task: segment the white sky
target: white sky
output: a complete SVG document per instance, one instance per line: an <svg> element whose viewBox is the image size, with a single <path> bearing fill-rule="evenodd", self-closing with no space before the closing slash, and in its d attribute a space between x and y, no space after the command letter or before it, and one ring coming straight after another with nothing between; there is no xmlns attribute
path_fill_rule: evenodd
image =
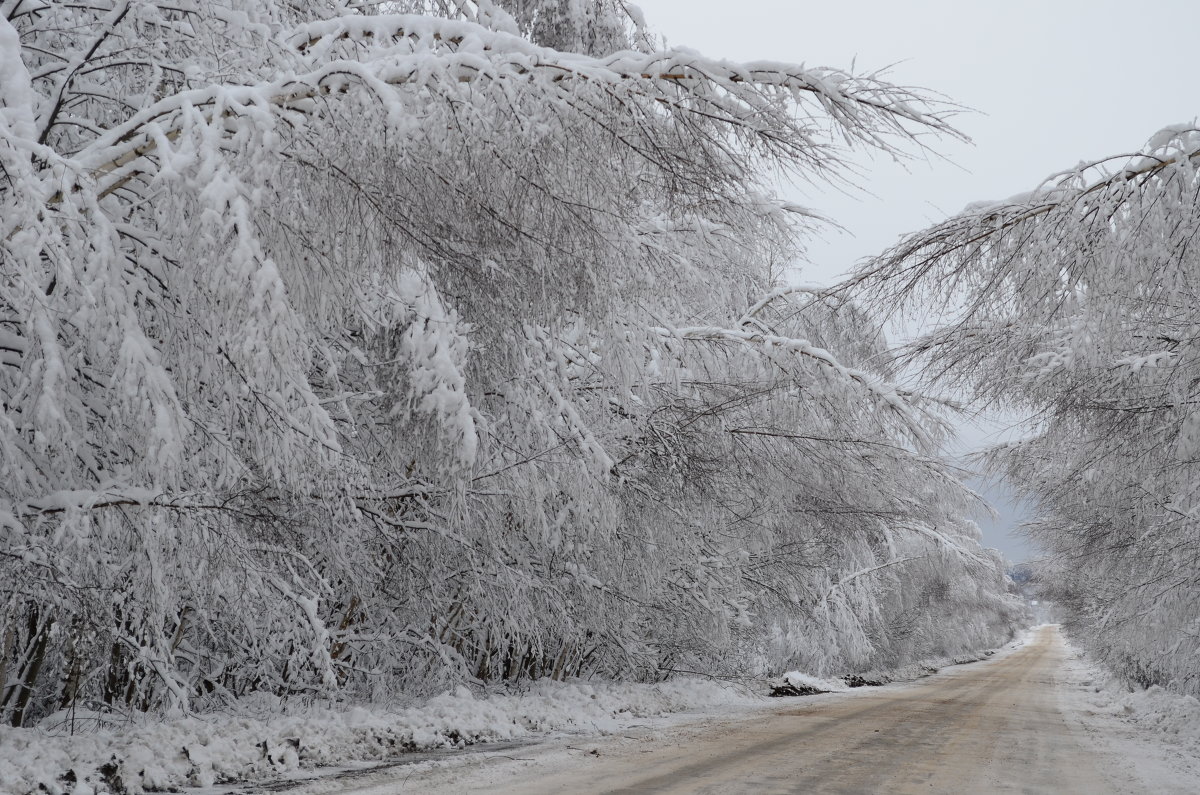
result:
<svg viewBox="0 0 1200 795"><path fill-rule="evenodd" d="M1197 0L1003 0L985 3L972 0L842 0L838 2L772 2L768 0L637 0L653 30L667 37L669 45L691 47L708 55L736 60L774 60L870 71L889 66L890 82L925 88L973 110L954 120L974 143L931 142L947 160L914 161L902 167L888 161L861 159L867 195L847 196L831 191L797 190L792 197L839 222L850 234L827 233L811 243L802 281L830 283L861 258L878 253L900 237L956 212L972 201L1002 198L1034 188L1047 176L1080 162L1136 150L1159 128L1200 116L1200 88L1195 84ZM1016 514L1001 504L998 524L984 523L985 541L1017 561L1029 555L1024 542L1004 532Z"/></svg>

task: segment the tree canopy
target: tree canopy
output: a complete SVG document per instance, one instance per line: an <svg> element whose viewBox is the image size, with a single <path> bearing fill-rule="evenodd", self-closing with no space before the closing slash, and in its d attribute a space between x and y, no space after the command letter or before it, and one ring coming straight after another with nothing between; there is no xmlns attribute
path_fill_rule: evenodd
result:
<svg viewBox="0 0 1200 795"><path fill-rule="evenodd" d="M800 664L817 673L905 661L1005 640L1020 610L966 515L974 499L935 452L945 429L936 402L893 385L878 325L855 304L783 281L814 214L773 194L774 175L842 180L847 147L912 153L925 133L954 135L943 108L874 76L770 62L737 64L660 46L625 2L446 2L7 0L0 4L0 404L0 709L15 726L82 701L116 709L205 709L258 690L285 696L427 692L450 683L584 675L654 678L682 669L762 672Z"/></svg>
<svg viewBox="0 0 1200 795"><path fill-rule="evenodd" d="M931 382L965 394L982 405L1001 405L1028 413L1034 424L1029 437L991 449L986 462L1017 485L1039 510L1029 531L1051 556L1042 573L1070 618L1070 628L1097 656L1131 681L1199 695L1196 627L1200 588L1196 575L1200 505L1200 379L1196 356L1200 325L1200 263L1194 241L1200 226L1200 130L1188 123L1162 129L1138 153L1083 164L1053 176L1031 192L1000 202L983 202L906 239L855 275L851 286L873 306L951 308L937 329L912 343L905 358L921 365Z"/></svg>

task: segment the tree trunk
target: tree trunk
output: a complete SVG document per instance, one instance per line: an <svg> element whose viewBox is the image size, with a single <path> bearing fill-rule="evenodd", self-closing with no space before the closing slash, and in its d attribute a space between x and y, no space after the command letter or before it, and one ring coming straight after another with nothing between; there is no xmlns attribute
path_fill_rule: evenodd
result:
<svg viewBox="0 0 1200 795"><path fill-rule="evenodd" d="M22 672L11 722L12 727L23 727L25 715L44 661L49 639L50 630L54 622L53 615L39 627L37 610L30 611L30 624L31 636L35 638L32 652Z"/></svg>

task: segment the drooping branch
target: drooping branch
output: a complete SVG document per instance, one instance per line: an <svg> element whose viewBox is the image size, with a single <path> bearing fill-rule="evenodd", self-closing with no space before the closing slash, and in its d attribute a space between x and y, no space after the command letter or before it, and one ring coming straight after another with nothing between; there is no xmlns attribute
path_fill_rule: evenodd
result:
<svg viewBox="0 0 1200 795"><path fill-rule="evenodd" d="M1027 226L1041 223L1050 238L1062 231L1076 232L1079 217L1090 217L1099 211L1105 222L1144 193L1148 182L1170 178L1171 169L1200 161L1200 129L1185 125L1167 128L1155 135L1142 153L1114 156L1081 165L1050 177L1038 188L1002 201L973 202L963 212L908 237L829 292L867 296L879 307L909 302L919 289L927 289L928 282L956 282L971 263L996 251L995 242L1016 236L1025 249L1044 240L1043 234L1023 232ZM1005 250L1004 255L1015 259L1019 250ZM1105 223L1095 226L1096 234L1105 234ZM951 263L957 270L946 270Z"/></svg>
<svg viewBox="0 0 1200 795"><path fill-rule="evenodd" d="M584 87L615 88L632 96L647 96L681 113L701 113L707 119L762 139L769 146L800 154L805 147L821 148L807 131L805 121L794 119L787 106L810 94L849 138L892 152L896 148L884 139L885 134L915 142L918 128L942 135L960 135L948 124L946 111L919 110L930 102L915 93L871 78L773 63L738 65L670 51L646 54L627 52L601 59L540 48L521 38L464 21L409 15L353 16L307 25L290 37L302 53L321 42L328 44L344 39L376 42L371 55L360 60L335 59L304 72L254 86L215 86L178 92L137 113L79 151L75 161L98 182L97 195L108 196L138 177L153 173L155 151L182 135L181 120L188 113L200 113L207 124L264 111L290 124L323 108L313 101L361 89L375 95L396 125L403 113L388 89L448 91L450 85L534 80L544 86L546 101L554 102ZM379 41L404 40L406 47L379 47ZM665 94L659 84L665 81L675 88Z"/></svg>
<svg viewBox="0 0 1200 795"><path fill-rule="evenodd" d="M936 443L918 417L917 411L901 391L875 374L843 365L832 353L804 339L786 337L744 329L729 329L713 326L696 326L673 328L658 327L649 330L662 338L696 342L734 342L770 351L781 351L811 360L850 383L855 384L892 411L899 417L920 449L927 452L936 449Z"/></svg>

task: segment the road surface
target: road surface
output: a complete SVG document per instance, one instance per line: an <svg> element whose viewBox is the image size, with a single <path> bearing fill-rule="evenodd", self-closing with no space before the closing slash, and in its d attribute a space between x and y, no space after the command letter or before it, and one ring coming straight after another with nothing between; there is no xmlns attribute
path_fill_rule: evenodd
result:
<svg viewBox="0 0 1200 795"><path fill-rule="evenodd" d="M1196 779L1183 780L1143 751L1107 745L1063 703L1063 667L1069 653L1056 627L1043 627L1023 648L995 659L952 668L918 683L860 690L844 695L789 699L780 707L656 733L545 744L430 770L395 771L388 780L363 781L336 792L376 795L479 792L536 795L540 793L903 793L1087 793L1189 792Z"/></svg>

